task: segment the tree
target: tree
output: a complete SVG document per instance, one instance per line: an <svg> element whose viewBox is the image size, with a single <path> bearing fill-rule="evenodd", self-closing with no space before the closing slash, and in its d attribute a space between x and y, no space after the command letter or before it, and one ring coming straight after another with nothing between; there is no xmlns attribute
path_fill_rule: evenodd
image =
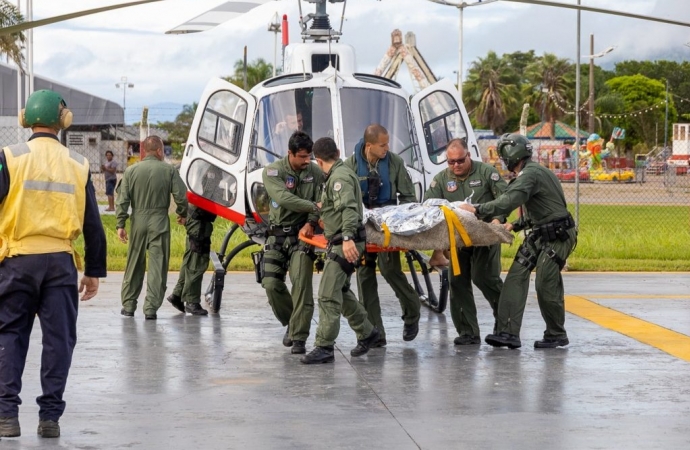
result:
<svg viewBox="0 0 690 450"><path fill-rule="evenodd" d="M523 90L527 101L537 109L551 124L551 139L555 139L555 122L566 114L561 109L574 100L574 81L575 75L572 64L566 59L562 59L551 53L546 53L524 69L528 83Z"/></svg>
<svg viewBox="0 0 690 450"><path fill-rule="evenodd" d="M253 62L247 64L247 90L264 81L272 77L273 69L273 65L267 62L262 58L258 58ZM234 65L234 74L223 78L239 87L244 88L244 62L240 58Z"/></svg>
<svg viewBox="0 0 690 450"><path fill-rule="evenodd" d="M614 118L615 125L626 130L626 147L631 148L636 144L641 142L651 147L655 144L657 124L661 124L663 129L665 114L665 83L638 74L638 75L616 77L605 82L611 90L612 95L619 96L623 104L623 111L616 111L611 113L625 113L624 117ZM677 112L673 100L669 97L669 125L677 119ZM610 111L601 111L605 114Z"/></svg>
<svg viewBox="0 0 690 450"><path fill-rule="evenodd" d="M174 154L176 157L181 156L184 145L187 141L198 104L199 103L194 103L191 105L184 105L182 110L176 117L174 121L159 122L156 126L157 127L164 130L168 133L173 149Z"/></svg>
<svg viewBox="0 0 690 450"><path fill-rule="evenodd" d="M24 56L22 51L25 41L25 36L23 32L6 35L0 35L0 55L5 55L8 61L12 61L18 65L23 72ZM24 18L21 14L19 9L14 5L5 0L0 0L0 28L12 26L24 22Z"/></svg>
<svg viewBox="0 0 690 450"><path fill-rule="evenodd" d="M474 62L469 70L467 79L463 85L464 102L470 110L475 110L475 120L478 125L489 128L496 134L501 134L507 121L508 116L516 109L519 92L515 83L518 78L506 60L497 56L495 52L490 51L486 58L480 58Z"/></svg>

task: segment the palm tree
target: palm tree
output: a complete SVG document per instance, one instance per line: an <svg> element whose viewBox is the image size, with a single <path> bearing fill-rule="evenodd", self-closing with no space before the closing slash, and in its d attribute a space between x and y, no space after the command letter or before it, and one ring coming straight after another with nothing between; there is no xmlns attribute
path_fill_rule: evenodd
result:
<svg viewBox="0 0 690 450"><path fill-rule="evenodd" d="M568 59L562 59L551 53L546 53L541 58L526 67L525 74L529 84L525 86L526 101L533 105L537 111L541 111L551 124L551 138L555 140L555 122L566 114L563 109L571 102L574 91L574 68Z"/></svg>
<svg viewBox="0 0 690 450"><path fill-rule="evenodd" d="M0 56L5 55L8 61L10 60L16 63L23 72L24 57L22 50L25 40L25 36L23 32L6 35L0 35ZM16 25L25 21L17 7L5 0L0 0L0 28Z"/></svg>
<svg viewBox="0 0 690 450"><path fill-rule="evenodd" d="M495 52L490 51L485 58L480 58L474 62L469 70L467 79L463 85L464 102L470 110L475 110L475 120L478 125L489 128L496 134L500 134L508 118L518 103L518 93L517 84L518 78L507 60L498 57Z"/></svg>
<svg viewBox="0 0 690 450"><path fill-rule="evenodd" d="M273 66L262 58L258 58L253 62L247 64L247 89L250 89L254 86L272 77ZM223 78L228 81L240 87L244 88L244 63L242 59L236 61L234 68L234 74Z"/></svg>

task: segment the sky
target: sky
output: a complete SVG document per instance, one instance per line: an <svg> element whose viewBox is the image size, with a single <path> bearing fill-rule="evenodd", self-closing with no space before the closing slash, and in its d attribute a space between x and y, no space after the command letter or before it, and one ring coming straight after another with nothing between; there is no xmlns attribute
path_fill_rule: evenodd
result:
<svg viewBox="0 0 690 450"><path fill-rule="evenodd" d="M243 46L248 46L249 61L261 57L273 63L274 35L266 30L275 12L289 15L291 43L299 41L297 0L274 0L207 32L182 35L165 35L166 31L224 2L220 0L166 0L161 2L102 13L34 29L34 73L122 104L124 91L115 87L124 75L134 87L126 90L127 123L138 121L142 106L158 105L151 113L153 122L160 115L175 115L182 105L197 102L209 78L232 74L234 62L242 58ZM418 48L437 77L455 79L458 68L459 9L422 0L349 0L346 8L342 42L354 46L357 56L358 72L372 72L390 45L390 33L395 29L416 34ZM465 73L472 62L493 50L499 54L533 50L539 55L549 52L574 62L576 58L576 14L575 10L500 1L464 9L463 27L463 69ZM594 62L608 69L621 60L668 59L682 61L690 57L690 28L615 16L583 12L581 23L581 55L589 55L589 34L595 34L595 53L614 45L617 49ZM583 5L690 22L690 0L580 0ZM116 0L33 0L34 20L124 2ZM339 28L342 4L328 4L333 28ZM404 70L397 80L410 89L409 74ZM302 5L306 15L314 7L306 2ZM557 0L573 5L577 0Z"/></svg>

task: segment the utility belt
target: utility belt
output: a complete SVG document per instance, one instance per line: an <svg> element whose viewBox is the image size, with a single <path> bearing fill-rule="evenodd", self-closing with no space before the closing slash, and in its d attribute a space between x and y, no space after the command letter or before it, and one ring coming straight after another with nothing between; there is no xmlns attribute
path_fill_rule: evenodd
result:
<svg viewBox="0 0 690 450"><path fill-rule="evenodd" d="M274 278L285 281L292 250L284 247L285 241L289 242L291 247L297 247L297 251L303 251L312 261L316 260L317 256L312 246L298 240L298 234L304 224L288 226L276 225L270 225L266 235L275 237L274 244L265 244L262 250L251 254L255 270L255 275L257 283L261 283L264 278ZM264 253L271 250L278 251L282 256L282 260L277 259L270 256L266 256ZM265 269L267 264L277 267L277 273L275 268L269 270Z"/></svg>
<svg viewBox="0 0 690 450"><path fill-rule="evenodd" d="M298 236L299 231L304 225L304 223L300 224L283 226L284 225L270 225L266 233L267 237L275 237L275 244L268 244L264 246L264 250L277 250L282 252L285 241L289 242L291 246L297 245L299 241Z"/></svg>
<svg viewBox="0 0 690 450"><path fill-rule="evenodd" d="M338 231L329 241L326 251L326 258L334 261L339 264L339 265L343 271L348 277L352 275L356 269L360 264L360 259L355 263L351 263L345 258L332 251L332 247L343 243L342 231ZM360 224L356 231L353 241L356 243L361 242L366 242L366 231L364 225Z"/></svg>
<svg viewBox="0 0 690 450"><path fill-rule="evenodd" d="M569 213L568 216L553 221L545 224L537 225L533 226L531 234L535 240L540 239L543 241L550 242L558 240L563 241L567 241L569 238L567 231L574 227L575 227L575 221Z"/></svg>
<svg viewBox="0 0 690 450"><path fill-rule="evenodd" d="M538 258L538 254L533 253L529 246L535 247L537 240L541 240L538 251L544 252L562 271L565 266L566 261L558 255L554 249L547 243L559 240L566 241L570 238L567 231L574 227L575 223L571 215L569 213L567 217L561 218L548 223L532 227L532 231L527 237L525 241L519 248L515 257L515 262L519 263L531 271L537 266Z"/></svg>
<svg viewBox="0 0 690 450"><path fill-rule="evenodd" d="M360 224L356 231L353 241L356 243L359 242L366 242L366 230L364 225ZM341 245L343 242L343 238L342 231L338 231L328 242L328 248L337 245Z"/></svg>
<svg viewBox="0 0 690 450"><path fill-rule="evenodd" d="M383 203L369 203L363 202L363 205L368 209L373 209L382 207L386 206L397 205L397 200L393 199Z"/></svg>

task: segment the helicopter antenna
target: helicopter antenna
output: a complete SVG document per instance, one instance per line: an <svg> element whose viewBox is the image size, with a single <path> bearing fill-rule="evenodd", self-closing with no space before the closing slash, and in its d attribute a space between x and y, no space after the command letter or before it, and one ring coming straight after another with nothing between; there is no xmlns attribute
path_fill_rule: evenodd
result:
<svg viewBox="0 0 690 450"><path fill-rule="evenodd" d="M304 23L301 0L297 0L299 9L299 23L303 33L305 32L306 28L305 24ZM304 39L303 37L303 41L304 43Z"/></svg>
<svg viewBox="0 0 690 450"><path fill-rule="evenodd" d="M338 32L341 36L342 35L342 31L344 20L345 12L346 8L347 0L345 0L343 3L343 7L341 15L341 22L340 27Z"/></svg>

